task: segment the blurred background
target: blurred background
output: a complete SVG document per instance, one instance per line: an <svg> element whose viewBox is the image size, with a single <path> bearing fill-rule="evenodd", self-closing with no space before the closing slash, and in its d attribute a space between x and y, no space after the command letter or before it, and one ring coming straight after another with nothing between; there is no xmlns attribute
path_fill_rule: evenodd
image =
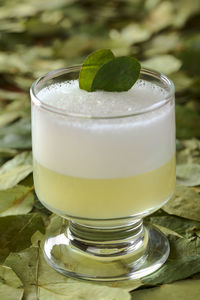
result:
<svg viewBox="0 0 200 300"><path fill-rule="evenodd" d="M140 60L143 66L153 68L166 74L175 82L176 91L177 139L189 139L200 136L200 4L199 0L170 0L166 1L156 0L62 0L0 0L0 159L13 156L21 149L31 149L30 126L30 103L28 91L34 79L43 74L54 69L82 63L85 57L91 52L100 48L111 48L117 56L126 55L134 56ZM195 143L200 150L200 144Z"/></svg>

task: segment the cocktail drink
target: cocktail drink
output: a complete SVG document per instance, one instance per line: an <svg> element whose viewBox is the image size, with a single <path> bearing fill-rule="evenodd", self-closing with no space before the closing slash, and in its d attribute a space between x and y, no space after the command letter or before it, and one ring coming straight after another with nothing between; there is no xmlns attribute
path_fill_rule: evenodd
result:
<svg viewBox="0 0 200 300"><path fill-rule="evenodd" d="M32 129L35 190L40 201L50 210L69 220L68 229L57 235L48 237L44 246L45 256L48 262L59 271L68 275L95 280L121 280L129 278L137 278L148 274L156 270L164 263L168 256L169 250L168 242L158 229L151 227L145 229L142 224L142 218L161 207L173 194L175 183L175 131L174 98L173 84L168 78L159 73L145 69L141 71L140 78L130 90L125 92L112 92L98 91L90 93L79 88L77 77L80 67L74 67L51 72L37 80L31 89L32 105Z"/></svg>

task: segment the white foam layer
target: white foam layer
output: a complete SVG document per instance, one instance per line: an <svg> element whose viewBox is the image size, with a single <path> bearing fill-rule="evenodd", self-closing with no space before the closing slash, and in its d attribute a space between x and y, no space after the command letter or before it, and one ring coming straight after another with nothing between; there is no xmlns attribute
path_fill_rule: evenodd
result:
<svg viewBox="0 0 200 300"><path fill-rule="evenodd" d="M50 112L33 105L32 112L32 121L33 151L35 159L44 166L59 173L65 174L71 176L87 178L114 178L127 177L148 172L159 167L168 161L174 155L175 149L175 134L174 107L170 102L164 106L151 112L132 117L99 120L67 117ZM166 91L155 85L139 80L135 86L127 92L116 93L112 93L100 91L89 93L79 89L77 81L54 85L41 91L38 96L42 101L50 105L75 113L110 116L118 114L122 115L135 112L148 107L163 100L166 95Z"/></svg>
<svg viewBox="0 0 200 300"><path fill-rule="evenodd" d="M149 107L165 98L167 94L165 90L160 87L139 79L134 86L129 91L123 92L112 92L98 91L90 93L79 88L78 80L74 80L72 81L64 82L59 84L55 84L41 90L38 94L39 99L46 104L59 108L68 112L94 116L114 116L135 113Z"/></svg>

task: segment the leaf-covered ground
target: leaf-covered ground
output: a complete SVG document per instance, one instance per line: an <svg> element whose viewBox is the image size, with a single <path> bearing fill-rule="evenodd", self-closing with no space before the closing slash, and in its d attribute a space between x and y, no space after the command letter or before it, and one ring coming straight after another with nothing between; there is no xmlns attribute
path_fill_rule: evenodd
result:
<svg viewBox="0 0 200 300"><path fill-rule="evenodd" d="M171 299L198 299L200 291L200 139L200 0L100 0L58 0L54 1L44 0L0 0L0 7L0 210L0 299L9 300L48 299L117 299ZM168 234L171 246L170 258L161 269L150 276L143 278L138 282L130 282L126 285L113 283L113 287L80 282L63 276L57 273L46 264L41 254L41 247L38 241L42 239L51 216L35 197L32 176L30 108L29 89L34 79L51 70L83 62L87 54L99 48L111 48L115 55L128 55L137 57L143 65L165 73L174 81L176 90L177 160L177 186L174 198L147 220Z"/></svg>

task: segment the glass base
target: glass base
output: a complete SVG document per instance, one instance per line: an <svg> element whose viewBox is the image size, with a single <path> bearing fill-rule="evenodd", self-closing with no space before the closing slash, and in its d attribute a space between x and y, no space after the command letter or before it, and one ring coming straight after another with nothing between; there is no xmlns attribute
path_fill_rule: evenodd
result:
<svg viewBox="0 0 200 300"><path fill-rule="evenodd" d="M56 235L48 236L44 245L44 253L46 261L56 270L61 273L68 276L80 279L100 281L111 281L133 279L137 279L147 275L157 270L164 264L168 257L169 253L169 244L167 239L157 228L150 225L143 226L142 220L134 220L132 223L125 226L113 227L91 227L70 221L68 226L63 233Z"/></svg>

